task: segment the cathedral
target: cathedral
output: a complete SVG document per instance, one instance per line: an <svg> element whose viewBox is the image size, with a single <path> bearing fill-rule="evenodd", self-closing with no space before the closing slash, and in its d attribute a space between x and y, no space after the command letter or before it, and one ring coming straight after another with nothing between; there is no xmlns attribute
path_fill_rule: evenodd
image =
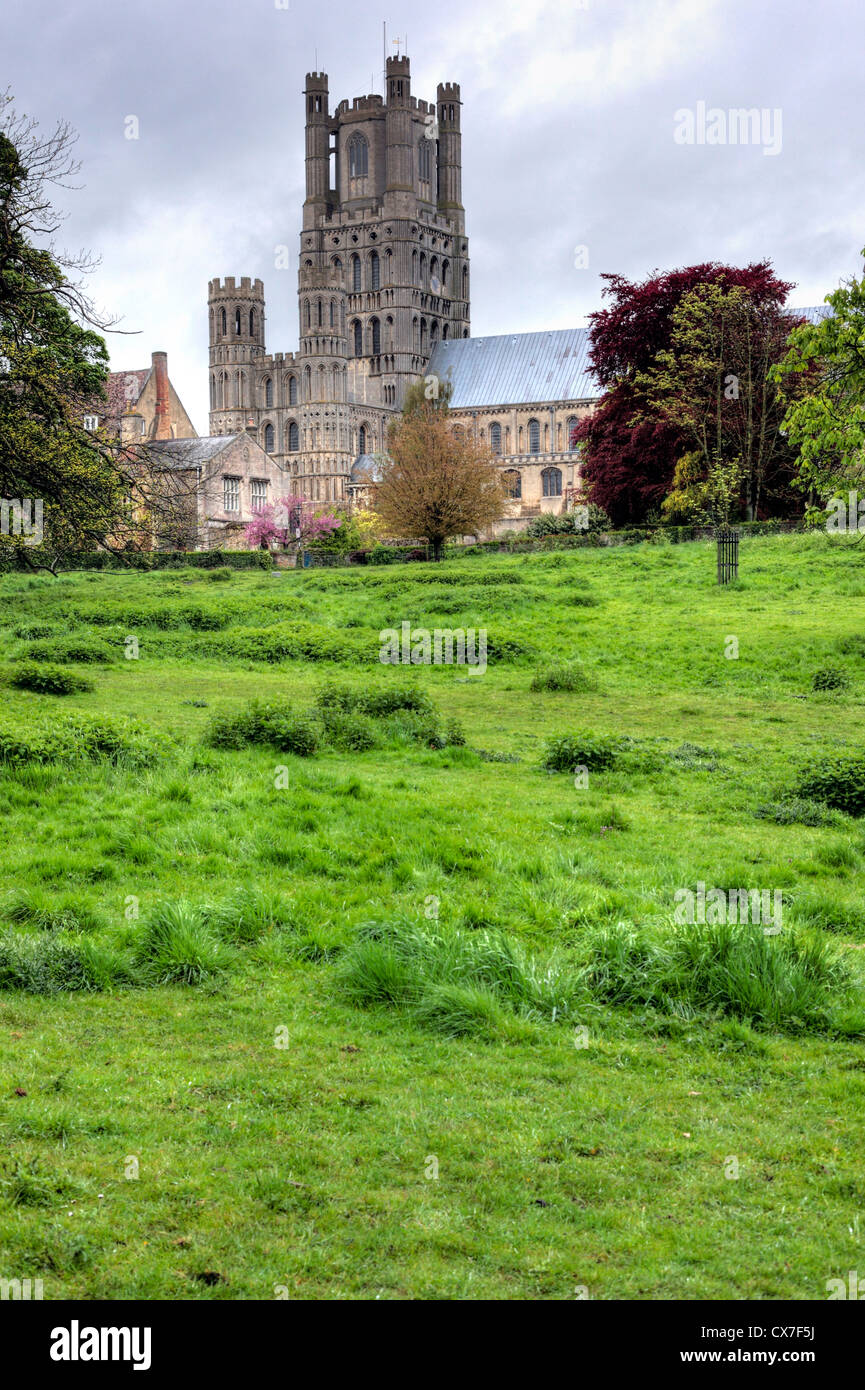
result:
<svg viewBox="0 0 865 1390"><path fill-rule="evenodd" d="M331 115L326 73L306 75L306 186L298 274L299 351L268 353L264 288L261 279L212 279L209 284L210 434L226 437L246 431L283 472L285 488L314 502L349 500L368 476L373 456L385 452L388 421L400 410L407 387L421 375L450 382L455 427L473 432L501 461L511 499L507 524L516 525L542 510L562 511L579 484L570 431L599 393L588 372L586 329L470 339L470 268L461 185L460 85L439 83L434 103L412 96L409 58L401 55L386 60L385 95L369 95L341 101Z"/></svg>

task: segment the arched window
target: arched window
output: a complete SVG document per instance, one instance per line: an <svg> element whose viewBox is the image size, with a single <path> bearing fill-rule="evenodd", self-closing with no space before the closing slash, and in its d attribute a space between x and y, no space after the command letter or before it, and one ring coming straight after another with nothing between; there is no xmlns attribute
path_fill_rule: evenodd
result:
<svg viewBox="0 0 865 1390"><path fill-rule="evenodd" d="M307 328L311 327L311 316L310 303L307 299L304 303L304 321Z"/></svg>
<svg viewBox="0 0 865 1390"><path fill-rule="evenodd" d="M438 340L439 331L438 322L434 320L431 324L430 333L430 344L432 350L435 347Z"/></svg>
<svg viewBox="0 0 865 1390"><path fill-rule="evenodd" d="M343 267L342 262L339 256L334 256L331 260L331 264L334 269L341 272Z"/></svg>
<svg viewBox="0 0 865 1390"><path fill-rule="evenodd" d="M359 256L355 253L351 259L352 281L352 290L356 293L360 292L362 287L361 282L361 265Z"/></svg>
<svg viewBox="0 0 865 1390"><path fill-rule="evenodd" d="M449 326L446 322L443 327L442 336L443 341L448 340L449 336Z"/></svg>
<svg viewBox="0 0 865 1390"><path fill-rule="evenodd" d="M418 254L416 249L413 249L411 261L412 277L412 283L416 285L418 282Z"/></svg>
<svg viewBox="0 0 865 1390"><path fill-rule="evenodd" d="M540 452L540 429L539 422L535 419L530 419L528 423L528 446L529 452L535 454Z"/></svg>
<svg viewBox="0 0 865 1390"><path fill-rule="evenodd" d="M354 356L359 357L363 355L362 330L362 326L360 321L355 319L352 326L353 336L353 340Z"/></svg>
<svg viewBox="0 0 865 1390"><path fill-rule="evenodd" d="M425 253L421 251L420 256L419 269L420 279L419 283L423 286L425 284L427 260Z"/></svg>
<svg viewBox="0 0 865 1390"><path fill-rule="evenodd" d="M221 308L221 333L224 337L227 333L227 317L225 308Z"/></svg>
<svg viewBox="0 0 865 1390"><path fill-rule="evenodd" d="M412 339L413 343L413 349L416 354L420 352L420 345L419 322L417 316L415 316L412 321L413 331Z"/></svg>
<svg viewBox="0 0 865 1390"><path fill-rule="evenodd" d="M385 249L385 270L384 283L389 285L393 283L393 257L390 248Z"/></svg>
<svg viewBox="0 0 865 1390"><path fill-rule="evenodd" d="M332 380L331 399L335 401L340 400L340 374L338 366L332 366Z"/></svg>
<svg viewBox="0 0 865 1390"><path fill-rule="evenodd" d="M367 430L365 425L361 425L359 432L359 454L366 454L367 448Z"/></svg>
<svg viewBox="0 0 865 1390"><path fill-rule="evenodd" d="M323 319L322 302L320 298L317 301L317 327L323 327Z"/></svg>
<svg viewBox="0 0 865 1390"><path fill-rule="evenodd" d="M495 422L490 425L489 432L489 440L491 452L496 455L501 455L502 449L502 441L501 426L499 422Z"/></svg>
<svg viewBox="0 0 865 1390"><path fill-rule="evenodd" d="M265 408L270 408L274 405L273 396L273 381L269 376L264 383Z"/></svg>
<svg viewBox="0 0 865 1390"><path fill-rule="evenodd" d="M568 418L566 425L567 451L571 453L579 452L579 447L574 437L574 433L578 425L578 421L577 417L572 416Z"/></svg>
<svg viewBox="0 0 865 1390"><path fill-rule="evenodd" d="M249 335L254 338L255 335L255 311L252 307L249 311Z"/></svg>
<svg viewBox="0 0 865 1390"><path fill-rule="evenodd" d="M291 421L288 426L287 443L288 452L297 452L299 448L299 433L298 426L296 421Z"/></svg>
<svg viewBox="0 0 865 1390"><path fill-rule="evenodd" d="M326 369L322 364L318 369L318 400L327 400L327 392Z"/></svg>
<svg viewBox="0 0 865 1390"><path fill-rule="evenodd" d="M427 349L427 323L426 319L422 317L420 323L420 350L421 354L425 353Z"/></svg>
<svg viewBox="0 0 865 1390"><path fill-rule="evenodd" d="M264 448L266 453L273 453L274 449L274 429L272 424L268 423L265 427L264 436Z"/></svg>
<svg viewBox="0 0 865 1390"><path fill-rule="evenodd" d="M307 402L311 400L311 366L306 366L304 370L304 398Z"/></svg>
<svg viewBox="0 0 865 1390"><path fill-rule="evenodd" d="M464 265L462 272L462 298L466 300L468 299L468 267Z"/></svg>
<svg viewBox="0 0 865 1390"><path fill-rule="evenodd" d="M239 336L241 333L241 312L240 308L235 308L235 335Z"/></svg>
<svg viewBox="0 0 865 1390"><path fill-rule="evenodd" d="M369 264L370 276L370 289L376 292L380 287L380 262L378 252L374 249L370 256Z"/></svg>
<svg viewBox="0 0 865 1390"><path fill-rule="evenodd" d="M297 378L293 375L289 377L288 384L288 405L297 405Z"/></svg>
<svg viewBox="0 0 865 1390"><path fill-rule="evenodd" d="M542 470L542 493L544 497L558 497L562 495L562 473L560 469L553 467Z"/></svg>
<svg viewBox="0 0 865 1390"><path fill-rule="evenodd" d="M349 172L350 179L367 177L368 172L368 147L366 139L359 133L355 133L348 142Z"/></svg>
<svg viewBox="0 0 865 1390"><path fill-rule="evenodd" d="M380 321L377 317L373 317L370 321L371 339L371 346L372 356L380 355L381 349Z"/></svg>
<svg viewBox="0 0 865 1390"><path fill-rule="evenodd" d="M332 329L336 327L336 307L335 302L331 299L329 306L329 324Z"/></svg>
<svg viewBox="0 0 865 1390"><path fill-rule="evenodd" d="M431 147L432 141L424 135L421 138L418 144L418 162L419 178L421 182L429 183L430 179L431 161Z"/></svg>
<svg viewBox="0 0 865 1390"><path fill-rule="evenodd" d="M449 272L450 268L448 259L444 259L442 263L441 279L443 289L447 289L449 282Z"/></svg>
<svg viewBox="0 0 865 1390"><path fill-rule="evenodd" d="M517 470L505 470L502 476L508 498L513 500L521 498L521 473Z"/></svg>

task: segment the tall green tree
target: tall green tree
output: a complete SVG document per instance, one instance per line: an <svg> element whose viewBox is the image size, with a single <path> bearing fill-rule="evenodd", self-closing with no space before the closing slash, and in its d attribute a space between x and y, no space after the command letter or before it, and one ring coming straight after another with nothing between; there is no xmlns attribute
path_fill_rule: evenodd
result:
<svg viewBox="0 0 865 1390"><path fill-rule="evenodd" d="M8 523L9 507L3 509L6 534L0 535L0 544L16 549L23 563L56 567L68 551L110 545L128 510L129 495L144 481L143 460L135 460L116 440L84 429L84 416L104 395L108 371L108 353L93 306L74 276L92 267L89 257L64 258L50 246L60 220L51 202L51 186L68 186L78 167L70 154L75 136L64 123L44 138L33 121L15 115L8 94L0 95L0 497L34 512L36 502L41 506L44 544L36 547L33 535L13 534Z"/></svg>
<svg viewBox="0 0 865 1390"><path fill-rule="evenodd" d="M865 486L865 279L850 278L825 298L831 312L818 323L803 325L792 334L789 349L776 374L788 406L783 423L791 444L798 450L798 483L811 497L810 515L815 518L833 497Z"/></svg>

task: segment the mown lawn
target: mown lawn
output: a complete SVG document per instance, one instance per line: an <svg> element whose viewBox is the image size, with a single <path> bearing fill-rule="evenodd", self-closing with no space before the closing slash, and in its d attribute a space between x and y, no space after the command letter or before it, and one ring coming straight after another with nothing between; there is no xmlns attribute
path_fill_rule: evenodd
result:
<svg viewBox="0 0 865 1390"><path fill-rule="evenodd" d="M743 540L738 587L717 589L712 547L701 544L446 560L445 564L210 577L203 571L1 578L0 804L5 851L0 923L0 1277L43 1278L46 1298L826 1298L826 1281L861 1265L865 1094L865 824L796 789L802 766L861 755L865 725L865 556L845 539L819 536ZM756 942L749 980L735 982L725 960L672 962L675 892L697 884L783 891L783 932ZM487 629L489 669L381 666L378 632L401 624ZM287 703L320 738L316 753L302 757L262 743L215 747L208 731L255 700ZM326 735L315 701L334 682L361 697L406 686L431 698L436 714L380 716L349 709ZM623 739L610 769L589 772L588 787L541 767L547 740L576 730ZM93 689L59 696L14 686L26 658L85 678ZM576 669L575 690L531 689L534 677L564 662ZM414 937L427 965L399 954ZM348 748L360 728L377 746Z"/></svg>

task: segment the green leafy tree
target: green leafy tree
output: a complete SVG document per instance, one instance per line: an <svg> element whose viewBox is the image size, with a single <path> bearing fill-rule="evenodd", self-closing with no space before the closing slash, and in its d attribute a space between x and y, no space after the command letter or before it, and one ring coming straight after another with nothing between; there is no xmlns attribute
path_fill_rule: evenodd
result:
<svg viewBox="0 0 865 1390"><path fill-rule="evenodd" d="M23 563L56 569L68 551L129 542L136 510L143 516L147 510L147 462L102 433L84 429L84 416L104 394L109 358L94 308L72 276L93 266L86 256L65 259L39 243L51 240L60 222L50 202L50 185L66 186L78 168L69 153L75 137L65 124L46 137L40 136L34 122L14 115L8 95L0 95L0 498L41 504L44 544L36 545L32 536L11 533L7 520L0 544L15 550Z"/></svg>
<svg viewBox="0 0 865 1390"><path fill-rule="evenodd" d="M818 323L801 326L792 334L788 352L775 373L788 406L783 422L790 443L798 452L798 483L810 496L809 514L814 520L826 513L816 507L849 490L861 489L865 478L865 279L851 278L825 298L831 312Z"/></svg>
<svg viewBox="0 0 865 1390"><path fill-rule="evenodd" d="M792 502L793 453L781 429L786 406L773 375L797 320L772 302L758 302L746 287L704 282L684 295L673 312L670 345L658 353L649 369L637 375L636 382L650 413L667 421L691 447L678 458L670 491L661 508L673 520L706 519L724 525L736 516L756 517L761 510L788 510Z"/></svg>

